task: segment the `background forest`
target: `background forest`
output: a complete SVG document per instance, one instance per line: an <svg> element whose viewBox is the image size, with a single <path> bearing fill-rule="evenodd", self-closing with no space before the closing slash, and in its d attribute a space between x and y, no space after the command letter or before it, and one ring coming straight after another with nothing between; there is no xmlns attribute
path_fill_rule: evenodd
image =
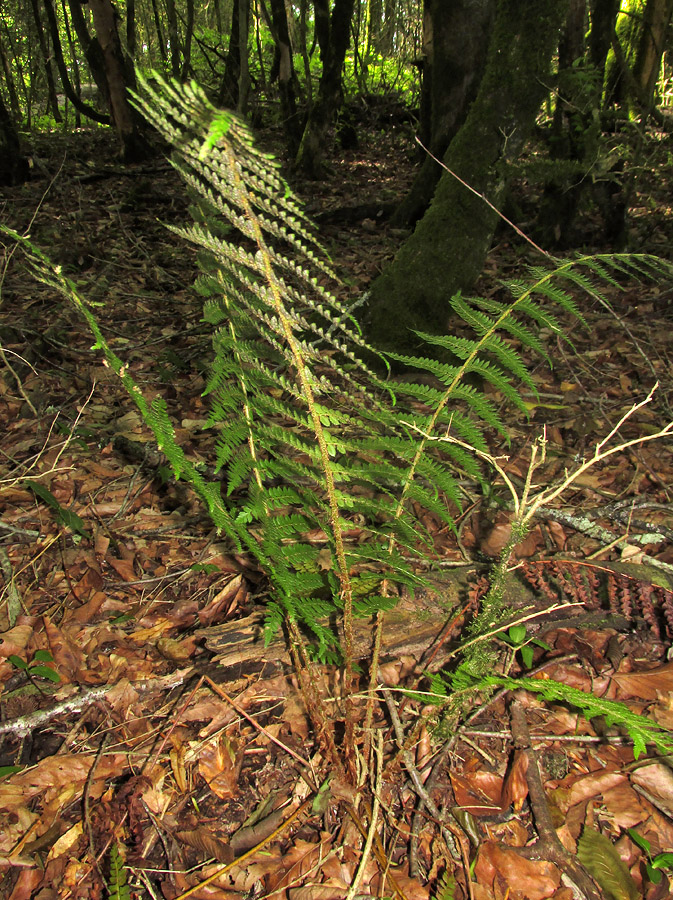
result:
<svg viewBox="0 0 673 900"><path fill-rule="evenodd" d="M670 198L673 0L159 0L2 0L0 27L0 895L10 898L137 897L504 900L666 898L673 882L672 680L673 588L673 378Z"/></svg>

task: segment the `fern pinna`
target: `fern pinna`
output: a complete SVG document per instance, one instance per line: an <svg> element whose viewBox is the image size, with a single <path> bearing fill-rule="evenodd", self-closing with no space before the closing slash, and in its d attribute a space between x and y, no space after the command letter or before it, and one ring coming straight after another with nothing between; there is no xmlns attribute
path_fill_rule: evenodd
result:
<svg viewBox="0 0 673 900"><path fill-rule="evenodd" d="M201 249L199 289L204 297L204 317L213 327L213 362L207 390L211 406L205 427L217 427L216 465L224 478L210 481L179 447L163 401L147 402L121 361L109 347L90 308L70 281L28 240L2 228L22 244L37 276L60 290L84 315L107 359L152 428L177 477L184 477L202 497L216 526L258 559L273 586L267 630L274 631L284 617L307 627L317 638L319 656L329 658L339 640L325 622L336 613L342 620L347 670L352 668L352 615L367 615L392 603L386 581L414 584L413 558L430 552L431 537L423 522L428 512L451 527L460 496L454 472L480 480L481 472L469 447L486 450L485 427L497 430L506 440L506 430L493 402L464 376L475 375L526 412L517 386L535 387L514 344L544 354L537 332L540 325L562 334L553 306L580 315L565 285L596 293L590 275L612 282L616 273L649 274L661 264L646 256L583 257L531 272L531 283L510 283L508 299L446 298L455 316L468 326L467 336L420 336L454 361L398 356L395 360L428 373L433 383L395 383L395 393L365 361L378 355L366 342L353 316L323 284L334 276L305 216L271 158L255 149L248 127L232 113L216 110L198 85L169 82L156 75L143 80L135 104L174 147L173 163L196 197L193 225L172 230ZM449 431L459 442L436 441Z"/></svg>

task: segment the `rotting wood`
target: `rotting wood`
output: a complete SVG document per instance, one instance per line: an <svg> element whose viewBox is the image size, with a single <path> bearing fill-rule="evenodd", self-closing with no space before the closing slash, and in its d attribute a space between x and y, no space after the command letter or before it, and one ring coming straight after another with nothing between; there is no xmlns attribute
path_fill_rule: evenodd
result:
<svg viewBox="0 0 673 900"><path fill-rule="evenodd" d="M411 656L419 660L433 645L447 622L456 614L470 574L475 571L473 565L462 570L453 572L450 580L433 579L433 588L420 588L411 596L402 597L396 607L385 613L383 659ZM258 607L244 618L199 630L196 638L202 638L206 648L216 655L209 663L209 671L216 664L219 670L218 681L223 677L231 680L263 671L265 675L291 669L291 661L284 636L280 633L268 646L264 645L264 607ZM356 619L354 625L354 657L359 660L369 658L372 648L373 632L372 619ZM439 666L453 645L447 644L433 661L433 667Z"/></svg>
<svg viewBox="0 0 673 900"><path fill-rule="evenodd" d="M414 658L425 671L434 671L441 667L449 653L455 649L460 628L434 653L437 641L448 622L455 617L461 606L467 607L468 587L474 580L475 571L488 571L488 564L468 566L431 576L431 586L418 589L414 595L401 598L396 607L385 614L382 662L407 656ZM291 670L292 666L284 635L280 634L266 647L263 634L265 610L260 605L244 618L198 630L197 637L214 656L207 665L208 672L216 681L233 681L254 674L270 675ZM567 608L560 608L532 589L515 570L507 576L506 596L513 618L525 611L538 612L539 616L527 623L530 633L539 636L559 627L610 627L623 632L643 621L636 617L628 618L613 614L607 608L584 607L579 603L568 603ZM372 619L355 619L354 656L357 661L370 658L373 636ZM619 564L601 563L601 569L618 572L624 568Z"/></svg>

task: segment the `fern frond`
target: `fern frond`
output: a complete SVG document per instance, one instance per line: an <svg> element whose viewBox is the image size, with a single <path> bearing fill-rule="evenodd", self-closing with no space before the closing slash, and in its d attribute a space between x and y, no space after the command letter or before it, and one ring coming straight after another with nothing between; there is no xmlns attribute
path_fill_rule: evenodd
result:
<svg viewBox="0 0 673 900"><path fill-rule="evenodd" d="M520 387L536 388L523 360L525 352L545 356L540 327L563 333L558 314L581 317L572 291L600 295L592 280L615 285L626 274L639 277L663 272L665 265L646 256L582 257L531 270L531 280L507 282L508 299L453 297L449 302L463 333L443 336L420 335L441 359L395 355L389 357L428 374L432 384L386 384L367 360L389 361L368 344L348 306L336 298L327 285L337 280L312 226L280 174L278 164L255 147L248 127L233 114L215 109L199 86L140 76L135 104L175 149L172 162L194 195L193 225L170 228L197 248L201 274L196 286L204 301L204 318L213 328L213 358L204 393L210 406L203 426L217 429L214 452L218 478L211 482L180 448L165 403L148 401L103 338L94 316L75 289L29 242L19 237L39 278L62 292L83 314L100 348L154 432L176 476L187 479L202 498L215 525L229 536L237 550L253 553L272 584L269 625L277 627L285 614L315 635L320 652L332 655L337 637L324 622L341 610L347 671L352 671L352 619L355 612L379 603L385 579L414 584L413 554L427 555L431 544L425 512L453 527L452 509L460 508L461 490L456 474L483 482L480 464L467 448L487 453L489 431L508 437L498 409L482 388L486 383L525 413ZM463 445L442 440L453 433Z"/></svg>
<svg viewBox="0 0 673 900"><path fill-rule="evenodd" d="M673 734L646 717L634 712L622 702L604 699L551 679L517 678L491 676L484 679L482 683L492 685L505 687L512 690L523 689L539 694L548 701L566 703L578 708L589 719L603 716L607 725L623 728L628 734L634 745L633 752L636 759L644 752L648 743L653 744L660 754L669 756L673 751Z"/></svg>
<svg viewBox="0 0 673 900"><path fill-rule="evenodd" d="M131 900L131 893L127 875L127 869L121 856L117 842L113 840L110 850L110 870L107 885L110 900Z"/></svg>

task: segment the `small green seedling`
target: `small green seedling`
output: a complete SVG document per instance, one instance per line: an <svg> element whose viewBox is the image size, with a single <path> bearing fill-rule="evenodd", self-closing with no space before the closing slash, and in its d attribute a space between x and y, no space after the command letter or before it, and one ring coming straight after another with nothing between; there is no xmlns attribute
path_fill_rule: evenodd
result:
<svg viewBox="0 0 673 900"><path fill-rule="evenodd" d="M195 563L190 566L190 571L197 573L204 573L208 575L214 574L221 570L219 568L217 565L208 563Z"/></svg>
<svg viewBox="0 0 673 900"><path fill-rule="evenodd" d="M534 646L537 646L548 651L552 648L543 641L537 638L527 637L527 630L525 624L516 624L509 627L508 631L499 633L498 637L513 648L515 652L519 650L524 667L527 669L532 666L534 654Z"/></svg>
<svg viewBox="0 0 673 900"><path fill-rule="evenodd" d="M662 870L673 870L673 853L669 852L662 852L653 857L651 853L651 845L649 841L632 828L628 828L627 832L634 843L646 854L647 860L645 865L647 877L652 883L656 885L660 883L662 879Z"/></svg>
<svg viewBox="0 0 673 900"><path fill-rule="evenodd" d="M23 670L31 681L35 678L41 678L49 680L55 683L60 683L61 679L60 675L52 668L44 663L53 662L53 657L47 650L38 650L31 661L29 662L16 655L10 655L7 660L18 669Z"/></svg>
<svg viewBox="0 0 673 900"><path fill-rule="evenodd" d="M75 513L70 509L62 507L58 501L48 489L38 482L27 478L23 484L28 488L40 499L48 505L53 511L58 522L62 524L71 531L76 538L82 537L90 540L91 536L85 528L83 520Z"/></svg>

